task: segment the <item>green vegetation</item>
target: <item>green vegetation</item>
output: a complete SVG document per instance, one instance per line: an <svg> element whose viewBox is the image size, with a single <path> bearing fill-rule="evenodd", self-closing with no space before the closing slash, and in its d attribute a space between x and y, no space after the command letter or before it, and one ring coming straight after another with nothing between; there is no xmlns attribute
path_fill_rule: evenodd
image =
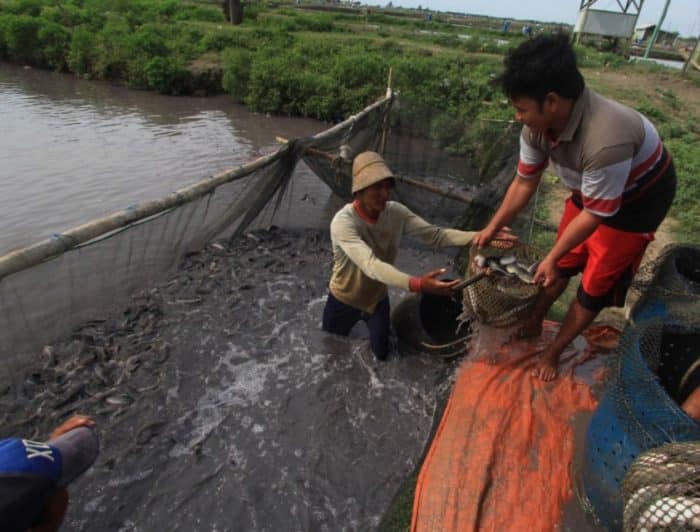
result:
<svg viewBox="0 0 700 532"><path fill-rule="evenodd" d="M228 25L220 2L207 0L0 0L0 59L71 73L90 79L108 80L169 94L226 92L253 111L311 117L332 122L354 113L384 92L389 68L393 68L393 86L400 92L402 104L391 125L409 134L425 137L452 153L471 157L485 180L516 147L517 127L506 125L513 112L492 81L501 68L503 52L523 39L519 30L525 22L513 21L509 34L500 32L501 20L475 16L459 17L427 11L281 4L274 8L262 3L247 3L242 25ZM595 89L640 110L656 123L674 158L679 177L679 191L673 213L678 222L678 240L700 242L700 134L698 127L700 81L696 72L683 82L679 74L654 64L632 64L612 52L581 45L577 52L588 83ZM685 94L656 81L685 84ZM611 73L624 78L623 83L610 79Z"/></svg>

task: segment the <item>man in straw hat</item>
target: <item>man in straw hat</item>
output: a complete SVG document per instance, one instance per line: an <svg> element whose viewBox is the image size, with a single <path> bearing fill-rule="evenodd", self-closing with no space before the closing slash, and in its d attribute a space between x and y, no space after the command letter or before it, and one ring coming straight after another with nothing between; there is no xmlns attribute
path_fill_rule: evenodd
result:
<svg viewBox="0 0 700 532"><path fill-rule="evenodd" d="M379 360L387 358L390 326L390 308L387 285L402 289L448 296L459 280L443 281L437 278L445 272L444 268L432 271L420 277L408 275L392 266L396 257L401 236L405 234L433 246L463 246L469 244L475 233L453 229L444 229L428 223L400 203L389 200L394 183L393 174L378 153L367 151L356 156L353 162L352 175L353 202L346 205L334 216L330 226L334 261L328 296L323 315L322 330L345 336L360 319L366 322L369 330L371 350ZM516 238L503 232L502 237L508 239Z"/></svg>

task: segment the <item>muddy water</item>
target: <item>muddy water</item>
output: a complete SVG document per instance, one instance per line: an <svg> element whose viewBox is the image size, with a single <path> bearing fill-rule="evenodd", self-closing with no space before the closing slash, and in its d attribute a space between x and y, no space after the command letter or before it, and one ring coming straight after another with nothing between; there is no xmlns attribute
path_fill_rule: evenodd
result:
<svg viewBox="0 0 700 532"><path fill-rule="evenodd" d="M0 63L0 181L3 193L0 197L0 254L30 244L85 222L149 200L158 199L182 187L276 149L275 136L292 138L309 135L329 126L313 120L272 117L252 113L226 98L167 97L144 91L136 91L108 84L81 80L75 77ZM328 197L328 188L316 180L319 196Z"/></svg>
<svg viewBox="0 0 700 532"><path fill-rule="evenodd" d="M347 339L319 331L331 256L327 233L313 230L290 232L279 229L254 231L233 242L219 241L184 259L177 272L149 290L137 294L119 315L85 324L36 355L37 365L13 386L0 391L3 406L0 437L19 433L39 440L71 412L87 413L96 418L102 451L94 466L71 487L72 502L64 527L66 531L239 530L375 530L402 483L418 466L458 361L393 351L388 361L379 363L369 354L366 328L359 324ZM397 262L400 267L425 271L449 264L449 256L403 249ZM394 304L403 295L391 290Z"/></svg>

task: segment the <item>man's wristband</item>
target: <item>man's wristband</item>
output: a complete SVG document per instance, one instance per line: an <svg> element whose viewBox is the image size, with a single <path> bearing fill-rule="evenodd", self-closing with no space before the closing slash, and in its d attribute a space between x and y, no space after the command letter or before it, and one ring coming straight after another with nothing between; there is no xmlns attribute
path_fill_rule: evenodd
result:
<svg viewBox="0 0 700 532"><path fill-rule="evenodd" d="M422 290L422 281L420 277L411 277L409 281L409 288L411 292L416 292L420 293Z"/></svg>

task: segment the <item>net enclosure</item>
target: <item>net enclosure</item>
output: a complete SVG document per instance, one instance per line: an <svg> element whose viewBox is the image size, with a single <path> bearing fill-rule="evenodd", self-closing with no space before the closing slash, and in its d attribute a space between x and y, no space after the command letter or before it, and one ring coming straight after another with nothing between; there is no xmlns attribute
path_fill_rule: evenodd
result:
<svg viewBox="0 0 700 532"><path fill-rule="evenodd" d="M207 178L159 200L132 206L111 216L90 222L23 249L16 250L0 258L0 345L5 371L10 373L26 361L26 352L65 334L79 324L103 316L107 310L118 308L135 290L147 287L173 268L185 254L201 248L215 237L240 235L248 229L273 225L289 228L321 225L330 218L338 206L308 199L319 196L316 177L293 178L298 162L304 161L341 201L350 199L350 164L354 155L368 149L383 151L388 164L397 171L398 181L395 192L398 199L429 220L454 221L468 213L465 224L483 223L502 195L505 182L512 176L513 160L505 157L489 182L456 185L454 180L446 188L427 184L417 188L410 177L401 178L407 156L422 161L422 170L432 176L439 175L438 158L426 144L418 145L410 135L400 130L401 120L390 113L401 108L390 89L387 95L348 119L312 137L286 141L278 150L246 164ZM512 142L513 130L504 132ZM465 201L473 203L465 209Z"/></svg>
<svg viewBox="0 0 700 532"><path fill-rule="evenodd" d="M608 382L605 395L591 420L586 437L586 460L583 476L586 493L598 516L606 527L619 531L624 526L629 530L685 529L697 520L698 455L697 446L700 439L700 424L683 410L682 404L700 384L698 341L700 337L700 301L697 247L672 245L668 247L640 273L634 287L638 294L620 344L612 378ZM674 475L685 471L693 481L670 481Z"/></svg>

